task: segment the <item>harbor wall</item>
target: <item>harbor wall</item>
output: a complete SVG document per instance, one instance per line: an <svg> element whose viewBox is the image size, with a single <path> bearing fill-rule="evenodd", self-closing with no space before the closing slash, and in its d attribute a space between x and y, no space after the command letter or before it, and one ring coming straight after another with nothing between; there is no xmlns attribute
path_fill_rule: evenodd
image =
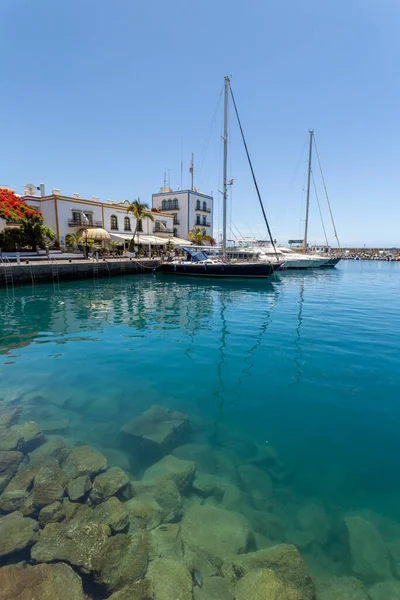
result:
<svg viewBox="0 0 400 600"><path fill-rule="evenodd" d="M44 263L14 264L0 267L0 288L12 287L13 285L34 284L73 280L78 280L113 277L128 275L148 274L153 272L161 262L156 260L147 260L121 259L119 260L110 260L88 261L84 260L74 261L57 261L57 263Z"/></svg>

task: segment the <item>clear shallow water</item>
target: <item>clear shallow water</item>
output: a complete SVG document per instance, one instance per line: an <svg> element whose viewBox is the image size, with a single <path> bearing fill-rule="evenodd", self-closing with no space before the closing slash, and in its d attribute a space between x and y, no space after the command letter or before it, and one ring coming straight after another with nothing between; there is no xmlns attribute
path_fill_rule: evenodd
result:
<svg viewBox="0 0 400 600"><path fill-rule="evenodd" d="M154 403L186 411L197 422L205 421L209 443L217 448L236 444L231 433L274 446L290 473L290 488L300 497L319 498L330 508L371 509L400 520L400 481L398 477L400 458L400 264L349 261L332 270L280 274L273 282L239 282L165 278L154 276L125 278L97 284L93 281L16 289L13 295L0 291L0 398L23 401L26 416L40 422L66 417L70 419L70 441L86 442L103 448L117 447L119 427ZM68 410L61 406L68 397Z"/></svg>

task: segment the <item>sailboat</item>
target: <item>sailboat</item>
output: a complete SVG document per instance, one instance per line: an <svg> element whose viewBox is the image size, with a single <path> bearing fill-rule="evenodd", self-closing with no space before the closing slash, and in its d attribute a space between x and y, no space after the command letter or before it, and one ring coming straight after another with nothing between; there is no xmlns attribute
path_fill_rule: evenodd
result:
<svg viewBox="0 0 400 600"><path fill-rule="evenodd" d="M224 82L224 129L223 184L223 210L222 245L221 250L222 258L210 258L207 253L199 249L187 247L182 248L189 257L185 260L178 260L161 264L157 271L165 274L225 278L268 278L278 269L283 266L285 261L280 259L276 256L270 261L259 260L257 254L253 261L236 261L230 260L227 251L227 212L228 178L227 170L228 158L228 124L229 94L231 94L250 166L257 191L263 214L270 237L272 247L275 247L257 185L251 163L230 84L230 78L225 75Z"/></svg>

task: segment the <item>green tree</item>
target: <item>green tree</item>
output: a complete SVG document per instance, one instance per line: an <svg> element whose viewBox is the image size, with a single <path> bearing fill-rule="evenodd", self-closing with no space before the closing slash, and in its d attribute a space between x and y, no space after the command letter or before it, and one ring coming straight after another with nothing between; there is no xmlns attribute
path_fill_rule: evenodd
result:
<svg viewBox="0 0 400 600"><path fill-rule="evenodd" d="M137 232L138 243L139 245L139 225L142 224L145 219L148 219L152 222L154 222L154 216L150 210L148 204L140 202L140 198L132 202L126 211L132 214L136 220L136 223L134 232L130 246L130 250L133 250L134 244L134 240Z"/></svg>
<svg viewBox="0 0 400 600"><path fill-rule="evenodd" d="M208 242L209 245L214 246L216 243L215 239L211 236L207 234L205 230L200 227L195 226L189 231L188 238L191 241L196 245L200 246L204 243Z"/></svg>
<svg viewBox="0 0 400 600"><path fill-rule="evenodd" d="M71 233L66 235L65 239L66 245L73 248L77 247L83 243L82 238L75 233Z"/></svg>

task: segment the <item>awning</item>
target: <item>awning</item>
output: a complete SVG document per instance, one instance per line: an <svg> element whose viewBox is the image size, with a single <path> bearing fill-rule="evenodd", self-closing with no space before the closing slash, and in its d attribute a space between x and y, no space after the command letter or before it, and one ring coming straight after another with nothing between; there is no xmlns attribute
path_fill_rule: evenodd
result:
<svg viewBox="0 0 400 600"><path fill-rule="evenodd" d="M173 236L168 239L168 242L171 242L173 245L178 246L189 246L193 243L185 239L181 238L173 237Z"/></svg>
<svg viewBox="0 0 400 600"><path fill-rule="evenodd" d="M112 240L120 242L129 241L131 240L133 236L131 235L123 235L111 233L110 235Z"/></svg>

